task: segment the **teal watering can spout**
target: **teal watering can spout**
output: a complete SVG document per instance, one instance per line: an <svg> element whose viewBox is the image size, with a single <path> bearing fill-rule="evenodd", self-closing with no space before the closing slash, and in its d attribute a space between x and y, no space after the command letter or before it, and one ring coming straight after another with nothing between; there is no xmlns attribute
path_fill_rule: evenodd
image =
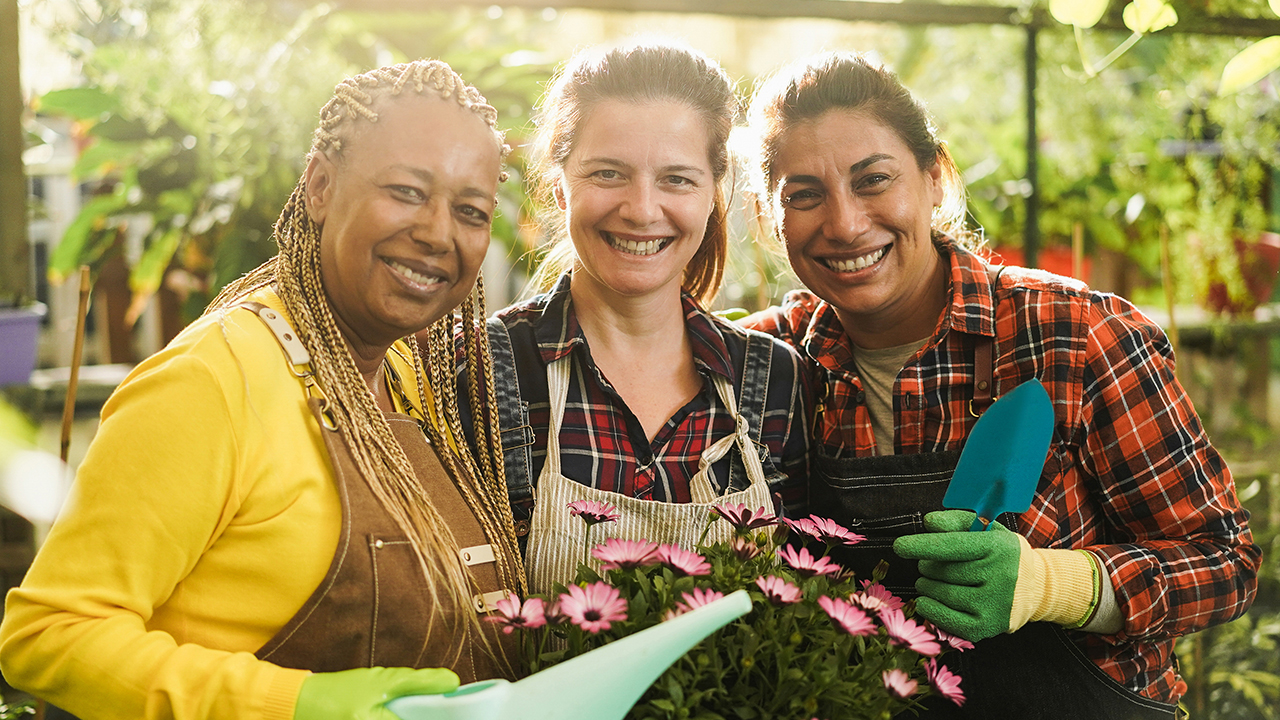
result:
<svg viewBox="0 0 1280 720"><path fill-rule="evenodd" d="M621 720L650 685L668 668L702 639L752 609L747 591L741 589L717 601L537 673L515 683L496 679L468 684L449 694L401 697L388 703L387 708L404 720Z"/></svg>

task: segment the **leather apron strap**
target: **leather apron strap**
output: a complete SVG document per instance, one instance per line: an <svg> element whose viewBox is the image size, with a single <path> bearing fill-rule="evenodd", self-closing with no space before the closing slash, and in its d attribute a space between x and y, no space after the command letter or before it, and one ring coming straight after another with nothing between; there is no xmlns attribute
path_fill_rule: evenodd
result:
<svg viewBox="0 0 1280 720"><path fill-rule="evenodd" d="M372 666L449 667L465 682L496 677L513 678L514 673L505 659L495 659L474 634L464 643L454 641L458 633L469 632L456 611L444 614L458 619L428 631L432 599L426 590L425 577L410 542L359 472L352 453L325 410L325 399L312 397L307 403L321 430L342 507L342 526L334 556L324 579L290 621L254 655L282 666L325 672ZM395 412L385 415L393 433L414 468L418 480L462 548L459 556L474 580L468 596L487 605L507 594L499 585L493 553L481 527L414 419ZM484 631L496 653L514 658L509 648L504 652L497 629L484 622ZM309 359L290 352L280 329L269 324L294 366L309 363ZM260 317L274 310L250 307Z"/></svg>

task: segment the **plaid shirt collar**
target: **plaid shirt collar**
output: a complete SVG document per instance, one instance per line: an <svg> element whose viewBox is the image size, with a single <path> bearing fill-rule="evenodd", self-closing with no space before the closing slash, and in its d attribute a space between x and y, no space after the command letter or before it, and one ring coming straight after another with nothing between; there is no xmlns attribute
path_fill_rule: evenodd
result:
<svg viewBox="0 0 1280 720"><path fill-rule="evenodd" d="M947 236L937 236L934 241L937 250L950 267L951 303L940 318L929 345L938 343L948 330L992 337L995 333L995 304L992 285L984 263L979 257L964 249ZM821 299L816 306L803 335L801 346L807 356L830 371L844 373L853 367L853 347L833 306Z"/></svg>
<svg viewBox="0 0 1280 720"><path fill-rule="evenodd" d="M587 343L574 309L570 292L572 272L563 274L550 292L541 314L533 321L535 337L542 360L547 365L566 356L579 346L586 348ZM691 343L695 363L709 371L722 376L736 384L737 378L724 337L714 318L701 307L689 294L682 292L681 297L686 327Z"/></svg>

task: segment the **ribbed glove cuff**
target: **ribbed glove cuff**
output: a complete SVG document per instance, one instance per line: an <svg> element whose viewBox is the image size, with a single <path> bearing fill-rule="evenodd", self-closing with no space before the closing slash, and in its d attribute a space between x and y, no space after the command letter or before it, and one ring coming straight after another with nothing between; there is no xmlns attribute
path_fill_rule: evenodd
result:
<svg viewBox="0 0 1280 720"><path fill-rule="evenodd" d="M1026 539L1019 535L1020 552L1018 576L1010 619L1010 632L1015 631L1028 622L1047 621L1071 628L1078 628L1087 621L1096 608L1099 594L1099 569L1088 552L1069 550L1031 548Z"/></svg>

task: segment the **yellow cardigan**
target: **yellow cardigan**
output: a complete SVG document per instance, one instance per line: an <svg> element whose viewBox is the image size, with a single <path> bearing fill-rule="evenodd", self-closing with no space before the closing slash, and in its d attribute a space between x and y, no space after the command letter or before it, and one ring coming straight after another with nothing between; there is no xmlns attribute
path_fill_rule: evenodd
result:
<svg viewBox="0 0 1280 720"><path fill-rule="evenodd" d="M218 718L290 720L305 671L282 668L253 656L298 610L325 576L337 543L342 513L320 432L307 406L302 382L290 373L278 341L250 311L240 309L198 319L160 352L139 365L104 405L100 427L77 474L72 494L20 588L10 591L0 632L0 667L9 682L83 718ZM413 371L395 351L388 353L413 401L419 402ZM275 293L260 290L252 299L282 311Z"/></svg>

